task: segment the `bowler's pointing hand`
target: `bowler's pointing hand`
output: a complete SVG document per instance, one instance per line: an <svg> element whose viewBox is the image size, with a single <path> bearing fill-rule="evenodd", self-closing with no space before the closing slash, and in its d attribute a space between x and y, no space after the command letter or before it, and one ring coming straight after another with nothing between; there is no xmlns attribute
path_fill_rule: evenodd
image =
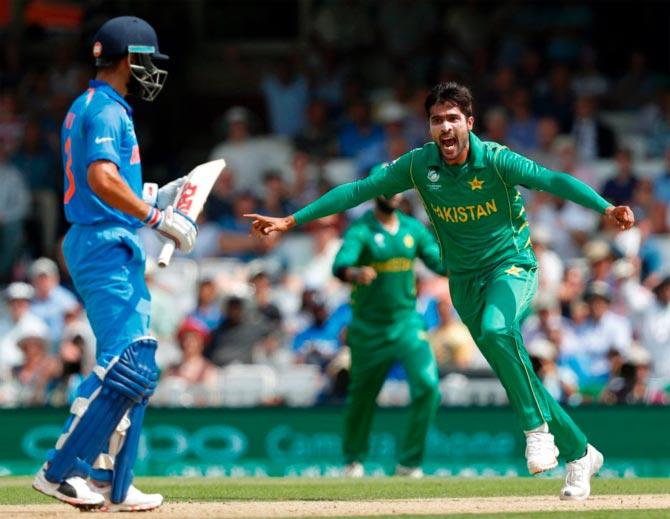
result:
<svg viewBox="0 0 670 519"><path fill-rule="evenodd" d="M291 216L278 218L260 215L258 214L243 214L244 217L253 219L252 226L252 235L259 237L266 236L274 232L286 232L296 225L295 217Z"/></svg>

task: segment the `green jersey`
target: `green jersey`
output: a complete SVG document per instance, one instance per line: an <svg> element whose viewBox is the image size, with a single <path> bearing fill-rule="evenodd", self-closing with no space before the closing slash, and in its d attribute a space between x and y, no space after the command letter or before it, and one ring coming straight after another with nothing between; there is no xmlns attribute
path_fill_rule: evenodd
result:
<svg viewBox="0 0 670 519"><path fill-rule="evenodd" d="M433 234L420 221L396 211L399 222L398 230L393 235L375 217L373 211L369 211L351 224L344 237L343 243L334 261L333 271L336 275L342 269L348 267L371 266L377 273L376 279L370 285L359 285L354 282L351 295L353 318L374 323L394 322L402 315L416 312L416 287L414 271L414 259L419 257L431 271L442 272L440 250Z"/></svg>
<svg viewBox="0 0 670 519"><path fill-rule="evenodd" d="M297 224L346 210L378 195L391 195L414 187L419 193L437 236L445 269L449 275L474 275L519 255L531 246L530 237L522 196L517 189L518 185L551 193L602 213L611 205L587 185L568 174L552 171L496 143L482 141L470 131L470 149L466 161L459 165L448 165L442 159L437 145L432 142L408 152L392 162L378 167L366 178L337 187L294 214Z"/></svg>

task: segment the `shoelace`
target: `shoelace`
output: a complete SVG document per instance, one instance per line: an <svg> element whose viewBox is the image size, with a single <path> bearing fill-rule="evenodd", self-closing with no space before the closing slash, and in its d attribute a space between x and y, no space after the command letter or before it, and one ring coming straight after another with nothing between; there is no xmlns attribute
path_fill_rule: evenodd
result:
<svg viewBox="0 0 670 519"><path fill-rule="evenodd" d="M547 433L532 433L527 436L527 446L529 455L533 455L537 454L541 452L546 452L550 451L552 447L552 443L549 442L549 437L545 438L544 435Z"/></svg>
<svg viewBox="0 0 670 519"><path fill-rule="evenodd" d="M568 464L567 471L566 484L573 486L579 486L574 483L579 483L584 480L586 471L586 467L581 463L576 461Z"/></svg>

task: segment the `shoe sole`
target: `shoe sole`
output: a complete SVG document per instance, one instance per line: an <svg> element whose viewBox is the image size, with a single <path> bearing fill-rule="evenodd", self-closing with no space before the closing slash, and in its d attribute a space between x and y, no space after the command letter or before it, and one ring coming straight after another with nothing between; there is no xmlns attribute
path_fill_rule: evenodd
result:
<svg viewBox="0 0 670 519"><path fill-rule="evenodd" d="M532 469L528 466L529 473L534 476L553 469L557 467L558 465L558 460L557 458L559 454L559 452L558 448L555 448L555 457L551 465L550 465L543 467Z"/></svg>
<svg viewBox="0 0 670 519"><path fill-rule="evenodd" d="M558 465L558 460L554 460L556 461L551 465L533 470L529 469L530 474L534 476L548 471L553 469L557 467Z"/></svg>
<svg viewBox="0 0 670 519"><path fill-rule="evenodd" d="M118 512L140 512L153 510L158 508L162 505L162 501L159 503L155 503L139 505L130 506L118 505L106 505L94 511L99 512L115 513Z"/></svg>
<svg viewBox="0 0 670 519"><path fill-rule="evenodd" d="M33 482L32 488L46 496L51 497L79 509L83 511L91 511L98 510L104 506L104 502L96 503L88 503L84 500L70 497L58 492L53 492L45 488L41 488Z"/></svg>

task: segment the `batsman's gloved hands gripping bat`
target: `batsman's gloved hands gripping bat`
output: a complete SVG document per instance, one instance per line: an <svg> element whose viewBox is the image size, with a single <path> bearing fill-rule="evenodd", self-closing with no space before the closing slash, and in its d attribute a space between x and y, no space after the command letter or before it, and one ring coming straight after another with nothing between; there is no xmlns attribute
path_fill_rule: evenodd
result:
<svg viewBox="0 0 670 519"><path fill-rule="evenodd" d="M148 215L143 221L144 224L152 228L162 236L173 241L178 249L184 253L188 253L193 249L197 235L198 228L195 222L186 215L169 204L164 210L159 209L155 207L151 207Z"/></svg>
<svg viewBox="0 0 670 519"><path fill-rule="evenodd" d="M142 197L144 202L151 206L161 209L165 209L168 205L172 205L176 199L177 193L186 181L187 176L183 176L166 184L159 188L157 183L144 183Z"/></svg>

